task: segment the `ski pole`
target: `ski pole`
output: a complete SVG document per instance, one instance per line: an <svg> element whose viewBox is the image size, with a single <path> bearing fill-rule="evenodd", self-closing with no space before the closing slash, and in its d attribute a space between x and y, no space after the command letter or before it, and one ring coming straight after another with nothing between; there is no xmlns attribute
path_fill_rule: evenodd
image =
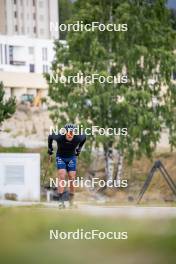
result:
<svg viewBox="0 0 176 264"><path fill-rule="evenodd" d="M44 175L42 183L42 187L44 187L44 183L48 173L48 170L52 160L52 156L49 156L46 169Z"/></svg>

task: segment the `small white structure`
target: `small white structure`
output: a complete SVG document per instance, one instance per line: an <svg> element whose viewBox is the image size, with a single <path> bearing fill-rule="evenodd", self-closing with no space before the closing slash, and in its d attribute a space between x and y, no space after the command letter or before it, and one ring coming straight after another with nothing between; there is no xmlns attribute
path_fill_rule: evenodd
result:
<svg viewBox="0 0 176 264"><path fill-rule="evenodd" d="M30 154L12 153L14 154L8 153L0 153L0 199L4 199L6 194L17 194L17 200L22 201L40 201L40 154Z"/></svg>

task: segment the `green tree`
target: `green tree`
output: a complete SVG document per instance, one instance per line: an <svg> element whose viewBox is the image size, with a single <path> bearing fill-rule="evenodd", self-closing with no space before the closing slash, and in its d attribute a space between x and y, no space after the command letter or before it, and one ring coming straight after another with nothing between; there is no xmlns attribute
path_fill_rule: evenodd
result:
<svg viewBox="0 0 176 264"><path fill-rule="evenodd" d="M176 30L176 10L175 9L171 9L171 21L173 29Z"/></svg>
<svg viewBox="0 0 176 264"><path fill-rule="evenodd" d="M173 148L176 144L176 116L175 112L176 102L176 87L171 78L175 65L176 58L174 53L175 45L175 34L172 28L170 11L166 8L166 1L162 0L149 1L133 0L112 0L108 1L102 0L91 0L85 1L81 0L77 0L74 4L77 11L73 17L71 22L82 21L86 24L94 21L98 21L104 24L112 23L115 24L128 24L128 32L123 31L115 32L94 30L96 31L91 31L69 32L67 40L69 44L66 46L56 43L56 58L52 66L53 73L59 75L72 76L80 72L87 76L95 73L106 76L127 74L128 80L127 84L120 83L116 84L102 83L95 81L95 83L86 85L82 84L49 82L49 75L46 76L49 84L49 94L52 99L59 104L58 108L53 109L52 115L54 122L62 125L67 121L76 122L78 121L85 126L93 124L105 128L128 128L128 136L97 136L92 138L92 142L97 146L103 146L107 167L107 177L109 172L108 167L110 154L113 148L117 150L119 159L115 177L120 177L122 164L122 157L126 157L131 163L135 157L140 158L143 154L150 158L160 138L163 126L168 128L170 144Z"/></svg>
<svg viewBox="0 0 176 264"><path fill-rule="evenodd" d="M0 86L0 124L6 119L10 118L15 111L16 109L16 105L15 98L10 98L10 99L5 101L4 98L5 92L3 88L3 84L1 81Z"/></svg>
<svg viewBox="0 0 176 264"><path fill-rule="evenodd" d="M73 4L71 0L60 0L58 1L59 7L59 24L67 24L68 20L71 18L74 11L73 8ZM66 38L67 32L65 31L61 31L59 36L61 40L65 40Z"/></svg>

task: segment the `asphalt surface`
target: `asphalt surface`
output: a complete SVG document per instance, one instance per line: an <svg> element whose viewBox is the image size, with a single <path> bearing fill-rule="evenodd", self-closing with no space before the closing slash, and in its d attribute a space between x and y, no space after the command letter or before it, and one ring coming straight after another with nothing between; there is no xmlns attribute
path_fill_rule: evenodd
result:
<svg viewBox="0 0 176 264"><path fill-rule="evenodd" d="M140 218L176 218L176 207L167 206L138 206L134 205L128 206L114 206L94 205L80 204L78 203L76 207L71 210L84 214L95 216L119 217ZM57 202L52 202L48 203L44 202L22 202L16 201L0 200L0 206L6 207L27 206L37 206L37 208L48 209L54 209L54 210L58 209L58 211L59 211ZM68 203L66 203L66 211L69 208Z"/></svg>

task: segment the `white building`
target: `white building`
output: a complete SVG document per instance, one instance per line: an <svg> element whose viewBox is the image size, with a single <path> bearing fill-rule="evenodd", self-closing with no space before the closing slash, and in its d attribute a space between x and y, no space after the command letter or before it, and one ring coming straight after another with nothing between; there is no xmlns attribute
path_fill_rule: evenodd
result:
<svg viewBox="0 0 176 264"><path fill-rule="evenodd" d="M50 32L50 22L54 23L58 22L58 0L51 0L53 1L46 0L0 0L0 76L0 81L2 81L5 87L6 97L12 96L16 96L17 100L20 100L21 95L26 94L31 94L35 96L39 93L43 96L47 96L48 87L45 79L42 73L49 72L54 56L54 39L58 38L58 32L54 31Z"/></svg>
<svg viewBox="0 0 176 264"><path fill-rule="evenodd" d="M52 61L54 57L53 42L52 40L46 39L30 38L26 36L15 36L11 37L11 36L0 35L0 71L28 73L41 73L48 72Z"/></svg>
<svg viewBox="0 0 176 264"><path fill-rule="evenodd" d="M15 195L17 200L34 201L40 201L40 154L36 154L4 153L0 153L0 199L4 199L8 196Z"/></svg>
<svg viewBox="0 0 176 264"><path fill-rule="evenodd" d="M54 31L50 32L50 22L54 23L58 23L58 0L0 0L0 33L7 35L24 35L28 36L32 38L58 39L58 32Z"/></svg>
<svg viewBox="0 0 176 264"><path fill-rule="evenodd" d="M22 94L31 94L36 96L38 92L42 92L42 96L46 96L48 88L46 81L42 74L49 71L53 57L54 59L53 41L48 39L44 39L30 38L26 36L10 36L0 35L0 81L2 81L5 87L6 97L12 96L16 96L19 101Z"/></svg>

